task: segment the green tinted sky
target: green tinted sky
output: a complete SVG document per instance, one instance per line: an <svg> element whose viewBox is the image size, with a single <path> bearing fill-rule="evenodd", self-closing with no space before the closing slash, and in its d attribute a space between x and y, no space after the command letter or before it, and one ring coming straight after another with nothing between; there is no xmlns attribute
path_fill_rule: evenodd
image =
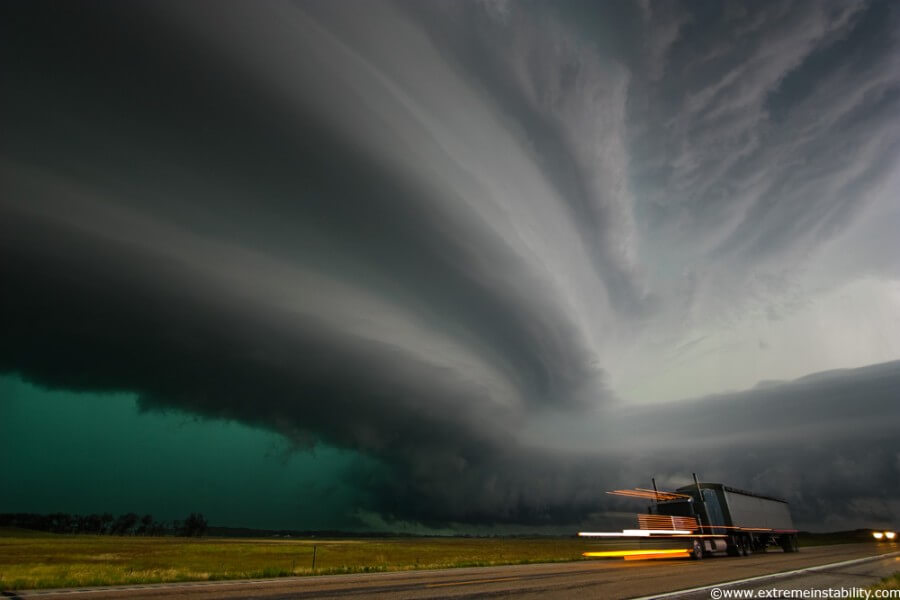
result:
<svg viewBox="0 0 900 600"><path fill-rule="evenodd" d="M139 412L135 394L102 394L44 390L10 376L0 377L0 420L5 450L0 456L4 492L0 497L0 512L149 512L162 519L182 518L191 511L202 511L214 524L298 529L344 527L356 509L355 492L341 482L343 472L361 460L351 453L320 446L313 451L292 451L286 441L276 434L221 420L202 420L180 413Z"/></svg>

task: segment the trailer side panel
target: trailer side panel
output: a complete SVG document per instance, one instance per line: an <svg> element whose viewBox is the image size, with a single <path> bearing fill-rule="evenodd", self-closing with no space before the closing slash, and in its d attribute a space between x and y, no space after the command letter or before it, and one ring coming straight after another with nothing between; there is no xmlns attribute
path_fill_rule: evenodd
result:
<svg viewBox="0 0 900 600"><path fill-rule="evenodd" d="M731 491L726 488L724 494L728 510L730 514L732 525L749 528L767 528L779 530L789 530L794 528L792 520L787 503L761 497L747 495Z"/></svg>

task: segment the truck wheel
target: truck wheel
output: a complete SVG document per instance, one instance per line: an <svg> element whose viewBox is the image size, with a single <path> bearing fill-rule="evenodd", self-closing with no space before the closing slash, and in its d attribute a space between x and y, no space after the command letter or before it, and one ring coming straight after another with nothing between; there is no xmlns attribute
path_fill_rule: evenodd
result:
<svg viewBox="0 0 900 600"><path fill-rule="evenodd" d="M796 536L791 535L782 537L781 542L782 549L787 553L798 552L798 546Z"/></svg>
<svg viewBox="0 0 900 600"><path fill-rule="evenodd" d="M692 550L689 557L693 560L701 560L703 557L703 550L702 546L699 542L695 541Z"/></svg>

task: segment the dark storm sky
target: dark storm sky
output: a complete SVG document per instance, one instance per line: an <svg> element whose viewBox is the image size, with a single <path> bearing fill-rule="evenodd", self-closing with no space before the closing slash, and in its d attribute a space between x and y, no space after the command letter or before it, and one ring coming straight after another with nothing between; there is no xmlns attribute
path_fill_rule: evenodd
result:
<svg viewBox="0 0 900 600"><path fill-rule="evenodd" d="M892 2L697 3L493 2L274 2L4 3L0 6L0 183L0 369L4 436L16 440L0 461L31 482L0 502L0 510L50 510L84 510L102 496L129 510L169 513L203 509L221 523L299 527L553 527L597 521L628 506L609 503L601 491L657 479L678 486L691 473L789 497L804 528L836 528L890 523L900 511L900 361L900 9ZM70 492L67 476L76 466L90 475L90 491ZM187 465L204 466L204 482L181 485ZM237 507L223 490L258 490ZM170 434L186 419L192 441ZM203 462L224 447L230 460Z"/></svg>

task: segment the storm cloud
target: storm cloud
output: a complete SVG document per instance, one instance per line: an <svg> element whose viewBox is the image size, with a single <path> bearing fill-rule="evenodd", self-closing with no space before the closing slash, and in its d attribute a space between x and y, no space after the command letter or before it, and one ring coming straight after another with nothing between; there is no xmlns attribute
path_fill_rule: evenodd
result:
<svg viewBox="0 0 900 600"><path fill-rule="evenodd" d="M674 485L691 471L791 498L806 525L886 522L897 509L900 452L894 432L900 419L900 321L898 169L900 155L898 9L890 3L718 5L343 2L191 3L4 4L2 21L3 133L0 145L1 370L51 388L135 391L144 410L176 410L271 429L304 447L322 442L371 456L385 466L384 477L360 479L378 516L422 523L581 523L603 508L602 490L658 476ZM769 379L796 380L732 393ZM857 368L798 380L808 372Z"/></svg>

